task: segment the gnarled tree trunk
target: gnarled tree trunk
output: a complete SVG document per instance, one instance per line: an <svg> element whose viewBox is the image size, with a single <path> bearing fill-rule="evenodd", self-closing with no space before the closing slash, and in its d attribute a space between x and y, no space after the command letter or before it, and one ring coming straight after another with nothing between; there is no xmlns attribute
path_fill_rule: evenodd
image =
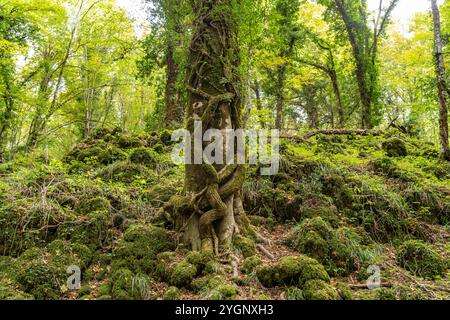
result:
<svg viewBox="0 0 450 320"><path fill-rule="evenodd" d="M217 129L221 130L242 128L242 86L238 68L240 64L237 31L232 11L232 0L200 0L191 2L196 17L194 24L193 34L190 46L187 76L188 104L186 112L188 119L188 130L193 138L195 121L202 120L202 134L209 129ZM243 165L213 165L203 162L203 164L186 164L185 188L187 197L190 201L190 210L175 224L183 229L182 240L194 250L217 253L221 250L225 250L230 244L234 235L239 232L244 213L242 208L241 191L245 174ZM197 151L192 147L193 153Z"/></svg>

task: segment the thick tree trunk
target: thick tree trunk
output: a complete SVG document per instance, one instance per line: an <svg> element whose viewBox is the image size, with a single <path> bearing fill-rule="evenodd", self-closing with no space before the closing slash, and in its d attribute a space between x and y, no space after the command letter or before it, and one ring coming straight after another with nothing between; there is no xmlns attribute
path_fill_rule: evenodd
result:
<svg viewBox="0 0 450 320"><path fill-rule="evenodd" d="M435 59L439 101L439 114L440 142L442 158L450 160L449 140L448 131L448 108L447 104L448 100L446 89L447 89L445 75L445 68L443 54L441 30L440 19L440 15L436 0L432 0L431 3L433 15L434 27L434 55Z"/></svg>
<svg viewBox="0 0 450 320"><path fill-rule="evenodd" d="M193 34L190 46L187 75L188 103L186 112L188 117L188 130L194 138L195 121L202 121L202 134L209 129L217 129L221 130L242 128L242 94L241 81L238 68L240 63L237 36L237 28L233 19L232 6L232 0L200 0L191 2L195 16ZM239 222L242 218L241 191L245 174L243 166L227 165L211 165L204 162L204 164L186 164L185 186L187 197L191 199L191 211L176 223L176 229L183 229L182 240L194 250L219 253L219 245L224 251L231 243L233 237L239 230ZM202 153L192 147L192 160L195 153Z"/></svg>

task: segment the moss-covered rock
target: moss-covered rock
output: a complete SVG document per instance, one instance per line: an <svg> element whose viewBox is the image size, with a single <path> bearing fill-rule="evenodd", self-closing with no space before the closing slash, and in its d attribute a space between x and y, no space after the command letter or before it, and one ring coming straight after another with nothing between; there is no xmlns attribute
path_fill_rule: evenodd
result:
<svg viewBox="0 0 450 320"><path fill-rule="evenodd" d="M195 292L200 293L203 298L210 300L230 300L234 299L239 292L238 288L235 284L229 283L222 276L216 275L208 275L195 279L192 283L192 288Z"/></svg>
<svg viewBox="0 0 450 320"><path fill-rule="evenodd" d="M310 280L322 280L326 282L330 282L330 278L322 265L317 260L301 255L299 256L289 256L281 258L275 265L271 266L264 265L257 267L256 274L259 281L266 287L271 287L281 285L303 285Z"/></svg>
<svg viewBox="0 0 450 320"><path fill-rule="evenodd" d="M317 279L313 279L306 282L302 289L306 300L341 300L337 290L332 286L328 283L322 280Z"/></svg>
<svg viewBox="0 0 450 320"><path fill-rule="evenodd" d="M348 244L345 236L340 234L333 229L328 222L324 221L320 216L312 219L307 219L292 230L288 238L291 246L298 251L311 257L316 259L320 262L325 265L328 272L333 275L345 275L353 271L355 267L354 255L352 253L351 248Z"/></svg>
<svg viewBox="0 0 450 320"><path fill-rule="evenodd" d="M129 158L130 163L145 165L146 166L150 166L155 163L155 160L148 149L143 147L135 149L130 153Z"/></svg>
<svg viewBox="0 0 450 320"><path fill-rule="evenodd" d="M257 267L262 264L262 260L255 256L251 256L251 257L246 258L243 263L241 269L244 274L251 274L256 268Z"/></svg>
<svg viewBox="0 0 450 320"><path fill-rule="evenodd" d="M173 241L163 229L149 225L135 224L129 227L124 234L124 238L118 243L114 249L112 257L112 269L128 268L137 273L152 273L156 265L156 258L159 253L170 250L173 250L175 246Z"/></svg>
<svg viewBox="0 0 450 320"><path fill-rule="evenodd" d="M255 241L249 238L241 236L236 236L234 239L234 245L237 250L242 253L242 254L245 258L250 257L255 255L256 251L256 246Z"/></svg>
<svg viewBox="0 0 450 320"><path fill-rule="evenodd" d="M180 290L176 287L172 287L174 286L170 287L169 287L164 294L163 299L164 300L178 300L180 294Z"/></svg>
<svg viewBox="0 0 450 320"><path fill-rule="evenodd" d="M116 162L125 160L127 158L127 154L119 148L118 148L114 146L109 146L98 154L98 160L100 164L104 165L108 165Z"/></svg>
<svg viewBox="0 0 450 320"><path fill-rule="evenodd" d="M113 226L112 216L109 210L101 210L99 211L93 211L81 216L71 215L66 216L66 220L58 229L58 238L86 245L93 250L108 246L111 242L114 235L112 228ZM90 204L92 209L97 205L101 206L105 204L98 199L93 199L94 203Z"/></svg>
<svg viewBox="0 0 450 320"><path fill-rule="evenodd" d="M431 278L442 275L445 273L447 267L445 262L439 254L428 244L424 242L415 240L409 240L402 244L399 249L397 255L397 260L400 266L404 268L418 276L426 278Z"/></svg>
<svg viewBox="0 0 450 320"><path fill-rule="evenodd" d="M123 269L118 269L114 271L111 275L112 287L111 291L113 299L118 300L133 300L133 283L134 273L129 270L125 268L121 268Z"/></svg>
<svg viewBox="0 0 450 320"><path fill-rule="evenodd" d="M170 277L170 284L179 288L185 287L189 287L193 279L197 274L197 268L193 265L185 261L183 261L177 264L176 264Z"/></svg>
<svg viewBox="0 0 450 320"><path fill-rule="evenodd" d="M131 183L136 180L143 179L149 177L150 175L149 171L146 166L139 164L130 163L126 161L121 162L117 162L101 169L97 172L97 176L103 180L109 182L116 182Z"/></svg>
<svg viewBox="0 0 450 320"><path fill-rule="evenodd" d="M67 290L65 286L67 279L67 270L69 266L78 266L83 270L89 263L92 257L89 249L85 246L77 244L72 244L60 240L56 240L45 249L32 248L28 250L21 255L7 272L10 278L17 283L20 290L32 294L37 300L56 300L60 299L61 294Z"/></svg>
<svg viewBox="0 0 450 320"><path fill-rule="evenodd" d="M103 197L96 197L88 199L84 200L84 199L79 201L76 207L76 210L81 214L85 215L92 212L99 211L107 211L109 212L112 208L111 204L109 200Z"/></svg>
<svg viewBox="0 0 450 320"><path fill-rule="evenodd" d="M336 288L339 295L342 300L353 300L353 295L352 290L347 284L340 282L336 284Z"/></svg>
<svg viewBox="0 0 450 320"><path fill-rule="evenodd" d="M383 141L382 145L383 149L389 157L404 157L408 155L407 149L405 141L399 138L395 137Z"/></svg>

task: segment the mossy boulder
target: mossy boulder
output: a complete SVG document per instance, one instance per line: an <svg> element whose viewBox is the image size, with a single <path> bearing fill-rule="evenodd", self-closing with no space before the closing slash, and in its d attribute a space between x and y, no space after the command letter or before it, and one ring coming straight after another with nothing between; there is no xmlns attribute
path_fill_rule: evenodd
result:
<svg viewBox="0 0 450 320"><path fill-rule="evenodd" d="M133 272L125 268L121 268L123 269L118 269L114 271L111 275L112 287L111 292L113 299L118 300L133 300L133 280L134 276Z"/></svg>
<svg viewBox="0 0 450 320"><path fill-rule="evenodd" d="M195 279L192 283L192 287L194 291L201 294L203 298L210 300L233 300L239 292L238 287L234 284L227 282L222 276L218 275L208 275L200 278Z"/></svg>
<svg viewBox="0 0 450 320"><path fill-rule="evenodd" d="M60 240L56 240L49 245L47 249L32 248L28 250L21 255L7 272L11 279L17 283L19 290L32 294L37 300L58 300L67 289L65 285L68 277L67 272L68 267L73 266L78 266L83 270L88 266L92 257L89 249L85 246L77 244L72 244Z"/></svg>
<svg viewBox="0 0 450 320"><path fill-rule="evenodd" d="M76 207L76 209L79 213L84 215L95 211L110 211L112 208L111 204L109 200L103 197L96 197L88 199L84 200L84 199L79 201Z"/></svg>
<svg viewBox="0 0 450 320"><path fill-rule="evenodd" d="M62 239L77 243L83 244L94 250L98 248L102 248L108 246L112 241L114 234L112 233L113 221L111 214L109 210L101 210L97 211L92 211L80 216L78 215L67 215L66 220L58 229L57 233L59 239ZM109 202L104 203L99 200L103 198L95 198L93 203L88 203L87 206L91 206L89 210L93 209L97 206L103 206Z"/></svg>
<svg viewBox="0 0 450 320"><path fill-rule="evenodd" d="M136 148L140 147L144 145L144 143L140 138L136 136L126 135L122 134L117 137L116 142L119 147L123 149L127 149Z"/></svg>
<svg viewBox="0 0 450 320"><path fill-rule="evenodd" d="M170 284L179 288L185 287L189 287L193 279L197 274L197 268L193 265L192 264L185 261L182 261L174 266L173 271L170 277L169 282Z"/></svg>
<svg viewBox="0 0 450 320"><path fill-rule="evenodd" d="M305 220L299 225L292 230L288 237L289 242L291 247L295 249L299 252L307 255L317 260L321 263L325 265L328 272L333 275L346 275L354 270L355 266L354 257L345 237L341 235L332 228L329 223L325 221L319 216L314 218Z"/></svg>
<svg viewBox="0 0 450 320"><path fill-rule="evenodd" d="M258 279L264 286L269 287L286 285L298 288L294 294L296 299L317 300L336 300L340 299L338 291L330 283L330 278L322 265L317 260L304 256L289 256L281 259L273 266L261 266L257 267L256 275Z"/></svg>
<svg viewBox="0 0 450 320"><path fill-rule="evenodd" d="M289 256L281 258L275 265L271 266L265 265L257 267L256 274L259 281L266 287L270 287L282 285L303 285L310 280L317 279L329 282L330 278L322 265L317 260L301 255L299 256Z"/></svg>
<svg viewBox="0 0 450 320"><path fill-rule="evenodd" d="M256 251L256 246L255 241L249 238L241 236L236 236L234 240L234 245L237 250L242 253L242 254L245 258L250 257L255 255Z"/></svg>
<svg viewBox="0 0 450 320"><path fill-rule="evenodd" d="M164 300L178 300L180 294L180 290L176 287L172 287L174 286L170 287L169 287L164 294L163 299Z"/></svg>
<svg viewBox="0 0 450 320"><path fill-rule="evenodd" d="M341 300L338 292L335 288L325 281L317 279L313 279L306 282L302 289L304 296L306 300Z"/></svg>
<svg viewBox="0 0 450 320"><path fill-rule="evenodd" d="M135 149L130 153L129 158L130 163L145 165L146 166L150 166L155 163L155 159L147 148L142 147L140 148Z"/></svg>
<svg viewBox="0 0 450 320"><path fill-rule="evenodd" d="M156 272L159 277L164 281L176 287L181 288L189 288L193 279L200 273L198 269L204 267L203 266L202 258L195 254L188 254L188 257L183 260L178 259L174 252L164 252L158 255L157 260ZM197 269L197 265L200 267ZM190 262L188 262L188 258Z"/></svg>
<svg viewBox="0 0 450 320"><path fill-rule="evenodd" d="M116 246L113 251L111 264L113 269L128 268L136 273L152 273L156 265L156 258L159 253L174 249L175 246L173 241L168 235L165 230L154 226L141 224L133 224L124 232L124 238Z"/></svg>
<svg viewBox="0 0 450 320"><path fill-rule="evenodd" d="M399 138L395 137L383 141L382 146L383 149L389 157L404 157L408 155L407 149L405 141Z"/></svg>
<svg viewBox="0 0 450 320"><path fill-rule="evenodd" d="M262 260L255 256L251 256L251 257L246 258L243 263L241 269L244 274L250 274L255 271L256 267L257 267L262 264Z"/></svg>
<svg viewBox="0 0 450 320"><path fill-rule="evenodd" d="M400 247L397 254L397 260L400 266L418 276L426 278L433 278L445 274L447 266L442 257L428 244L424 242L415 240L410 240L403 243Z"/></svg>
<svg viewBox="0 0 450 320"><path fill-rule="evenodd" d="M120 161L122 162L117 162L101 169L97 172L97 176L103 180L109 182L114 182L131 183L134 181L146 178L150 176L149 170L146 166L139 164L131 163L127 161Z"/></svg>
<svg viewBox="0 0 450 320"><path fill-rule="evenodd" d="M105 149L101 151L101 152L98 156L98 160L100 164L104 165L108 165L114 163L118 161L122 161L126 159L127 159L127 155L125 152L118 148L114 146L110 146Z"/></svg>

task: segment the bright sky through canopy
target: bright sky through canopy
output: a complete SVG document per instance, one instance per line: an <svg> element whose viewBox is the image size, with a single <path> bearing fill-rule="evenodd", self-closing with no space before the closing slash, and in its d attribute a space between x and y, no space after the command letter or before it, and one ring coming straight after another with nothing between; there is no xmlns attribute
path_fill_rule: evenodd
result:
<svg viewBox="0 0 450 320"><path fill-rule="evenodd" d="M400 0L393 14L393 18L400 21L402 25L406 26L411 19L416 13L421 12L425 12L430 10L430 0ZM139 27L145 22L146 18L146 13L144 7L144 0L116 0L119 6L123 7L127 11L129 16L135 20L137 32L141 33L143 28ZM379 0L368 0L368 4L371 10L376 10L379 5ZM383 4L386 5L391 1L388 0L383 0ZM439 0L438 3L441 4L445 1L443 0Z"/></svg>

